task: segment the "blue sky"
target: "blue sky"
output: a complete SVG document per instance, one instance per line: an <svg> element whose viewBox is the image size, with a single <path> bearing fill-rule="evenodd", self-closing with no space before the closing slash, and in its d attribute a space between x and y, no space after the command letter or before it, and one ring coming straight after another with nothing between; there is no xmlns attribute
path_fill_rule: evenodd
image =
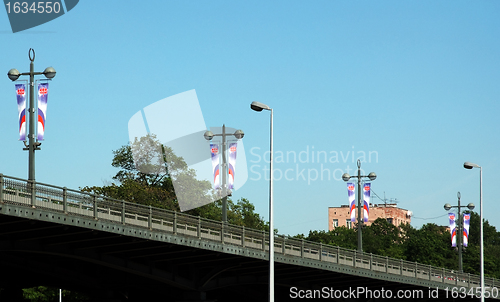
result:
<svg viewBox="0 0 500 302"><path fill-rule="evenodd" d="M15 34L11 32L6 12L0 12L0 69L6 75L0 82L0 139L2 143L0 173L27 179L27 154L18 138L14 84L6 76L8 69L29 70L28 48L36 50L35 71L41 71L51 65L58 71L50 85L45 140L36 155L36 181L72 188L106 184L117 171L111 166L112 152L128 142L127 122L139 110L166 97L195 89L207 127L227 126L243 130L249 180L233 196L248 198L263 217L268 218L268 183L264 177L266 162L261 159L269 146L269 113L249 110L251 101L263 102L274 109L274 146L277 153L302 155L302 160L284 156L275 166L275 226L281 233L293 235L328 228L327 207L347 204L347 189L340 177L348 168L353 175L357 156L368 155L362 164L363 171L378 173L371 187L379 195L397 199L399 206L414 212L413 225L417 227L429 222L447 225L444 203L456 204L456 192L461 191L463 204L474 202L479 209L479 170L464 170L463 161L471 161L483 166L484 217L496 226L500 226L500 206L494 198L495 176L500 170L498 122L500 87L499 2L495 1L195 1L82 1L70 12L46 24ZM327 160L313 161L313 151L329 154Z"/></svg>

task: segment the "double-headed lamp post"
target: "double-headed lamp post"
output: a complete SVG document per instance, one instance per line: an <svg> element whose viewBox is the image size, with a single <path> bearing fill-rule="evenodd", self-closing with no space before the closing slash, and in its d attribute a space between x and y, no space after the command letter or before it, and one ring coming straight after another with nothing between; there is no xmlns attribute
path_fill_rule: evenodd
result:
<svg viewBox="0 0 500 302"><path fill-rule="evenodd" d="M472 203L470 203L466 206L461 206L460 200L461 196L460 192L457 193L458 202L458 206L452 206L448 203L445 204L444 207L445 210L448 211L453 208L458 208L458 222L457 243L458 247L459 263L459 272L463 272L462 250L463 244L463 219L461 215L461 208L466 207L470 210L473 210L476 206Z"/></svg>
<svg viewBox="0 0 500 302"><path fill-rule="evenodd" d="M274 302L274 237L273 214L273 109L266 105L259 102L253 101L250 106L252 110L259 112L263 110L267 110L270 111L270 174L269 197L269 301Z"/></svg>
<svg viewBox="0 0 500 302"><path fill-rule="evenodd" d="M361 197L362 193L361 186L361 178L366 177L373 181L374 180L375 180L377 176L374 172L372 172L365 176L361 174L361 163L359 159L358 158L357 165L358 169L358 173L357 175L351 176L347 173L342 174L342 179L346 182L350 180L352 178L357 178L358 187L357 191L358 215L357 219L358 225L357 224L358 238L358 251L362 252L363 251L362 244L362 231L363 221L361 217L362 210L361 203Z"/></svg>
<svg viewBox="0 0 500 302"><path fill-rule="evenodd" d="M482 167L474 163L469 162L465 162L463 166L464 166L465 169L469 169L478 168L480 169L480 262L481 296L481 302L485 301L484 300L484 247L483 234L484 236L483 229L483 214L482 203L483 205L482 198Z"/></svg>
<svg viewBox="0 0 500 302"><path fill-rule="evenodd" d="M227 172L226 149L226 136L230 136L234 135L238 140L244 138L244 132L241 130L236 130L234 134L226 133L225 130L225 125L223 125L221 134L215 134L210 131L206 131L204 134L205 139L209 141L213 139L214 136L222 136L222 157L223 161L221 174L222 173L222 220L225 223L227 223L227 193L229 193L227 187Z"/></svg>
<svg viewBox="0 0 500 302"><path fill-rule="evenodd" d="M34 182L35 180L35 150L40 150L39 146L42 144L39 142L35 141L35 127L36 121L35 106L34 95L35 97L34 76L37 75L41 75L43 74L46 78L51 79L55 77L56 73L55 69L51 67L47 67L43 72L35 72L34 69L35 51L31 47L29 51L30 67L30 71L28 72L21 73L16 69L12 69L8 71L8 76L10 80L15 81L22 75L29 75L29 84L30 88L29 99L29 106L28 110L29 118L29 129L28 138L29 143L24 150L29 150L29 181Z"/></svg>

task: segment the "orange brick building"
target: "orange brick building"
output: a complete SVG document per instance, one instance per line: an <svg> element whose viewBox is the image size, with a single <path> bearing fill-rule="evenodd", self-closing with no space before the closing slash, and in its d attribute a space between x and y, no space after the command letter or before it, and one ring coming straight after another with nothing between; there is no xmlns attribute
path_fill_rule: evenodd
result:
<svg viewBox="0 0 500 302"><path fill-rule="evenodd" d="M370 204L369 215L369 221L364 224L366 225L370 225L378 218L384 218L390 223L396 226L405 223L411 223L411 218L412 212L406 209L398 208L396 204ZM335 227L344 226L351 228L352 226L350 218L349 209L349 205L343 205L339 207L329 207L328 212L328 219L329 231L333 230ZM357 220L357 208L356 211L356 222Z"/></svg>

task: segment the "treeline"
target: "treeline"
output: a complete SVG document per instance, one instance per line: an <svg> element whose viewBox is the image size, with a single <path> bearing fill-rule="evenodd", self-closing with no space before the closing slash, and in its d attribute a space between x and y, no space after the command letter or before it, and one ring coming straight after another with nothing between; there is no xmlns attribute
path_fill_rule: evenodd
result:
<svg viewBox="0 0 500 302"><path fill-rule="evenodd" d="M454 270L458 270L458 248L451 247L451 236L449 230L444 226L439 226L432 223L426 224L417 229L408 224L401 225L399 228L391 224L384 219L378 218L372 225L363 227L362 236L364 252L436 266ZM488 221L484 221L484 258L485 276L500 278L500 233ZM332 231L310 231L307 237L303 234L294 236L297 238L350 249L357 249L357 228L349 229L345 227L339 227ZM480 219L477 213L471 212L470 232L468 248L463 248L463 271L467 273L480 274Z"/></svg>

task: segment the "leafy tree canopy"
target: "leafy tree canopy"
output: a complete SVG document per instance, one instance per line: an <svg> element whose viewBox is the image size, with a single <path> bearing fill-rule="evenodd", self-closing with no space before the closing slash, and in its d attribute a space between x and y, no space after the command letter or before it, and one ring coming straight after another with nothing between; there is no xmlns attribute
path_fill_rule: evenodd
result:
<svg viewBox="0 0 500 302"><path fill-rule="evenodd" d="M198 181L194 170L189 169L183 158L175 155L170 148L162 146L154 135L150 134L118 149L113 152L112 166L119 169L113 179L116 183L105 186L84 187L82 190L103 196L175 211L180 211L177 197L172 180L173 176L182 183L189 183L190 187L188 194L209 198L213 193L209 181ZM255 213L255 206L248 200L243 198L234 203L230 198L227 202L228 210L228 223L263 230L268 230L268 224L259 214ZM214 220L220 221L222 216L222 201L218 201L187 211L188 214Z"/></svg>

